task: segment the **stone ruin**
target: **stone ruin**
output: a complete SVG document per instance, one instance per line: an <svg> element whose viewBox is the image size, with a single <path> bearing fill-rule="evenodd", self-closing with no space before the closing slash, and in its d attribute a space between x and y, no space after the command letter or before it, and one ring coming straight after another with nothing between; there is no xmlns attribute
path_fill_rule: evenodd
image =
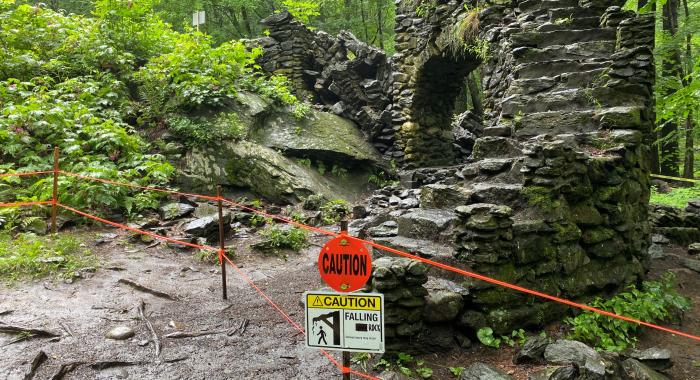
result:
<svg viewBox="0 0 700 380"><path fill-rule="evenodd" d="M337 37L308 29L284 12L264 20L271 33L260 42L266 51L260 63L268 72L289 75L298 93L323 108L359 123L369 141L389 160L395 160L401 168L401 186L386 187L371 197L368 216L351 222L351 231L386 245L532 289L570 299L585 300L639 280L647 270L650 229L647 217L650 163L647 139L653 125L653 63L654 23L651 17L621 10L622 0L531 0L482 5L443 0L397 1L395 54L391 57L344 32ZM562 316L567 308L434 268L426 269L400 258L377 258L371 288L387 294L389 348L425 347L424 342L446 347L456 340L464 345L477 329L489 326L499 335L520 328L535 327ZM476 69L481 73L484 111L480 116L454 105L469 73Z"/></svg>

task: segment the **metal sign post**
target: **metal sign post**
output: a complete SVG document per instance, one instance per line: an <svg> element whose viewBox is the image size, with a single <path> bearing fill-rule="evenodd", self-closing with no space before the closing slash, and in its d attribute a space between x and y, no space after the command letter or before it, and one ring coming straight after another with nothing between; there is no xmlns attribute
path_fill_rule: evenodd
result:
<svg viewBox="0 0 700 380"><path fill-rule="evenodd" d="M198 32L199 30L199 26L205 23L205 11L199 11L192 14L192 25L196 27Z"/></svg>

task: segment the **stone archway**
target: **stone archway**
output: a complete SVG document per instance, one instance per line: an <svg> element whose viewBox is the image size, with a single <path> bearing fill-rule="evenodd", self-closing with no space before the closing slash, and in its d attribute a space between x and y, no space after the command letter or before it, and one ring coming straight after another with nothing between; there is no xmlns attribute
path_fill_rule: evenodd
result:
<svg viewBox="0 0 700 380"><path fill-rule="evenodd" d="M421 67L417 69L415 88L411 106L408 110L408 115L410 119L409 130L405 140L407 156L406 160L409 164L413 162L416 166L436 166L453 164L455 160L454 139L452 124L454 116L464 110L456 110L456 100L466 85L467 76L481 64L480 59L468 54L460 54L456 55L449 52L444 52L441 54L430 56Z"/></svg>

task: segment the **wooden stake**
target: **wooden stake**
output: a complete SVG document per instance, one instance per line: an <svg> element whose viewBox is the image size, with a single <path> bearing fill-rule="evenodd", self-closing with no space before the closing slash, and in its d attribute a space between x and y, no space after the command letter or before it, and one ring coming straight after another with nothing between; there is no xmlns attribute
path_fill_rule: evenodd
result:
<svg viewBox="0 0 700 380"><path fill-rule="evenodd" d="M53 189L52 202L51 225L51 234L57 234L57 212L58 190L58 185L59 163L59 148L55 146L54 151L54 156L53 179Z"/></svg>
<svg viewBox="0 0 700 380"><path fill-rule="evenodd" d="M342 351L342 366L345 368L350 368L351 362L351 353L347 351ZM348 231L348 221L346 220L341 220L340 225L341 234L344 233L346 234ZM347 373L343 373L342 378L344 380L350 380L350 374L349 372Z"/></svg>
<svg viewBox="0 0 700 380"><path fill-rule="evenodd" d="M227 300L226 264L224 258L225 252L224 229L223 207L221 195L221 187L219 184L217 187L218 208L219 226L220 263L221 267L222 281L222 295L224 300Z"/></svg>

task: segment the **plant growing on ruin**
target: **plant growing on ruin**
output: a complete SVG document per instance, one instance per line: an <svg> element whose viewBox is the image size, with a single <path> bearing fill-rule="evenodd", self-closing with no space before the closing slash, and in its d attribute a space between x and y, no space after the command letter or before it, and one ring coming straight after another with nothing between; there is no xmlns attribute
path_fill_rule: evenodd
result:
<svg viewBox="0 0 700 380"><path fill-rule="evenodd" d="M412 355L400 352L392 360L385 357L379 360L375 365L375 369L382 368L382 367L387 370L395 370L407 377L412 377L414 369L418 377L424 379L432 378L433 370L425 365L425 360L415 359Z"/></svg>
<svg viewBox="0 0 700 380"><path fill-rule="evenodd" d="M671 319L679 317L681 313L691 307L688 299L680 295L675 288L675 275L671 272L666 272L659 281L646 281L642 283L641 290L634 286L629 286L626 291L618 294L612 298L604 299L599 297L593 300L590 305L597 308L652 323ZM588 311L584 312L573 318L568 318L564 321L573 328L569 337L589 343L602 350L609 351L621 351L634 346L637 340L635 335L639 327L638 324L622 321Z"/></svg>
<svg viewBox="0 0 700 380"><path fill-rule="evenodd" d="M297 227L290 227L286 228L276 224L269 224L266 228L261 231L260 234L264 239L264 241L255 245L255 248L261 250L279 254L281 250L290 250L297 252L309 245L308 244L308 235L306 231Z"/></svg>
<svg viewBox="0 0 700 380"><path fill-rule="evenodd" d="M322 220L324 224L328 225L335 224L339 222L348 215L350 214L350 209L349 204L344 200L340 199L336 199L328 202L321 206L320 210L322 214Z"/></svg>

